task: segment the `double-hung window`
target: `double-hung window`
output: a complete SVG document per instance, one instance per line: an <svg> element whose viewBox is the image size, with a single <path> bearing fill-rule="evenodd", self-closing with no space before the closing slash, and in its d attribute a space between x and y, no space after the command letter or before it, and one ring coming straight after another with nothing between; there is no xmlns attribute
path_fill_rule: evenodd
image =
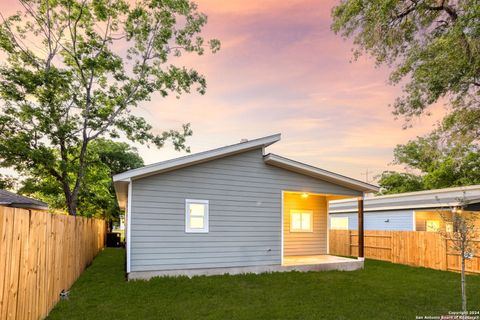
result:
<svg viewBox="0 0 480 320"><path fill-rule="evenodd" d="M313 232L313 212L310 210L291 210L290 215L290 232Z"/></svg>
<svg viewBox="0 0 480 320"><path fill-rule="evenodd" d="M185 206L185 232L190 233L209 233L209 222L208 218L209 212L209 204L208 200L200 200L186 199Z"/></svg>
<svg viewBox="0 0 480 320"><path fill-rule="evenodd" d="M331 217L330 222L330 229L333 230L348 230L349 222L348 217Z"/></svg>

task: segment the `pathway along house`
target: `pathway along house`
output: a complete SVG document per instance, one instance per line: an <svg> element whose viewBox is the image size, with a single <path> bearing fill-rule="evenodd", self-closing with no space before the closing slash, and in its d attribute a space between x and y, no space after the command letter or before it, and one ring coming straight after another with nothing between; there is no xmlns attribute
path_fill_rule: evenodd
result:
<svg viewBox="0 0 480 320"><path fill-rule="evenodd" d="M477 215L480 210L480 185L440 189L388 195L368 198L364 199L364 230L422 231L451 231L452 225L444 222L444 218L455 208L460 208L465 212ZM345 200L331 201L329 209L330 228L335 230L357 230L357 205L355 201Z"/></svg>
<svg viewBox="0 0 480 320"><path fill-rule="evenodd" d="M122 173L114 176L115 187L120 206L126 210L127 270L129 279L148 278L161 275L189 275L259 272L294 270L327 270L331 269L352 270L363 267L363 255L358 260L328 256L328 201L333 199L356 198L362 215L363 193L377 191L377 187L363 182L272 154L265 154L265 148L281 139L278 134L158 163Z"/></svg>

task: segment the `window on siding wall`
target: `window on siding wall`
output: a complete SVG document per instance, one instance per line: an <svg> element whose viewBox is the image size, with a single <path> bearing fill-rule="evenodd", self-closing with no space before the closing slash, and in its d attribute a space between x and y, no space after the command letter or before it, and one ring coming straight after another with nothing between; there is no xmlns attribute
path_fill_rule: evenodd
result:
<svg viewBox="0 0 480 320"><path fill-rule="evenodd" d="M449 222L448 221L445 225L446 232L450 233L454 232L454 228L453 223Z"/></svg>
<svg viewBox="0 0 480 320"><path fill-rule="evenodd" d="M290 217L290 231L293 232L313 232L313 212L308 210L291 210Z"/></svg>
<svg viewBox="0 0 480 320"><path fill-rule="evenodd" d="M348 230L348 228L349 222L348 217L331 217L330 224L330 229L335 230Z"/></svg>
<svg viewBox="0 0 480 320"><path fill-rule="evenodd" d="M438 220L427 220L426 223L426 231L431 232L436 232L440 230L440 221Z"/></svg>
<svg viewBox="0 0 480 320"><path fill-rule="evenodd" d="M190 233L205 233L209 232L209 222L208 218L209 214L209 204L208 200L198 200L186 199L185 222L185 232Z"/></svg>

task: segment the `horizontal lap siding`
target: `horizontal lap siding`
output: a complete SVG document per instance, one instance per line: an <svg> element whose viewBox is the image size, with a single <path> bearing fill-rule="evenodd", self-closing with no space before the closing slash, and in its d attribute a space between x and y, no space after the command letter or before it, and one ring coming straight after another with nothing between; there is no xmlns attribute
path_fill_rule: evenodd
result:
<svg viewBox="0 0 480 320"><path fill-rule="evenodd" d="M400 210L396 211L386 211L364 212L364 230L385 230L408 231L413 231L413 211L409 210ZM340 214L331 214L330 219L333 217L349 217L349 230L358 230L358 213L342 213Z"/></svg>
<svg viewBox="0 0 480 320"><path fill-rule="evenodd" d="M268 165L263 162L262 150L258 149L212 161L133 181L132 189L131 230L131 271L156 271L201 268L259 266L281 264L281 190L306 191L321 193L353 195L359 195L354 191ZM185 199L196 199L209 200L209 234L200 234L185 233Z"/></svg>
<svg viewBox="0 0 480 320"><path fill-rule="evenodd" d="M416 222L416 231L426 231L426 224L427 220L437 220L440 222L440 226L443 231L445 227L445 225L444 220L441 215L440 212L432 211L416 211L415 216ZM445 216L447 217L449 216L444 214Z"/></svg>
<svg viewBox="0 0 480 320"><path fill-rule="evenodd" d="M305 255L316 255L327 254L327 202L324 196L311 195L307 198L302 198L300 194L292 194L286 193L284 196L284 256ZM290 232L291 210L310 210L313 214L313 227L312 232Z"/></svg>

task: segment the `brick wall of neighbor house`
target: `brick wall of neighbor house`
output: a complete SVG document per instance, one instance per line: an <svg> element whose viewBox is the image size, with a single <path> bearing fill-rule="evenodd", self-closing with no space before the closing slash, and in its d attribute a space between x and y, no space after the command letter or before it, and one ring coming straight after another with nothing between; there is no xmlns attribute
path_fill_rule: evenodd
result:
<svg viewBox="0 0 480 320"><path fill-rule="evenodd" d="M284 193L284 256L301 255L314 255L327 254L327 201L325 196L315 195L310 195L306 198L302 198L301 193ZM290 226L291 210L311 210L313 214L313 228L312 232L290 232Z"/></svg>
<svg viewBox="0 0 480 320"><path fill-rule="evenodd" d="M281 198L282 190L299 191L306 191L314 193L359 196L360 192L353 191L340 186L265 164L261 148L234 155L133 181L132 187L131 228L131 271L157 271L201 268L242 267L276 265L281 264ZM209 233L201 234L185 233L185 199L209 200Z"/></svg>

